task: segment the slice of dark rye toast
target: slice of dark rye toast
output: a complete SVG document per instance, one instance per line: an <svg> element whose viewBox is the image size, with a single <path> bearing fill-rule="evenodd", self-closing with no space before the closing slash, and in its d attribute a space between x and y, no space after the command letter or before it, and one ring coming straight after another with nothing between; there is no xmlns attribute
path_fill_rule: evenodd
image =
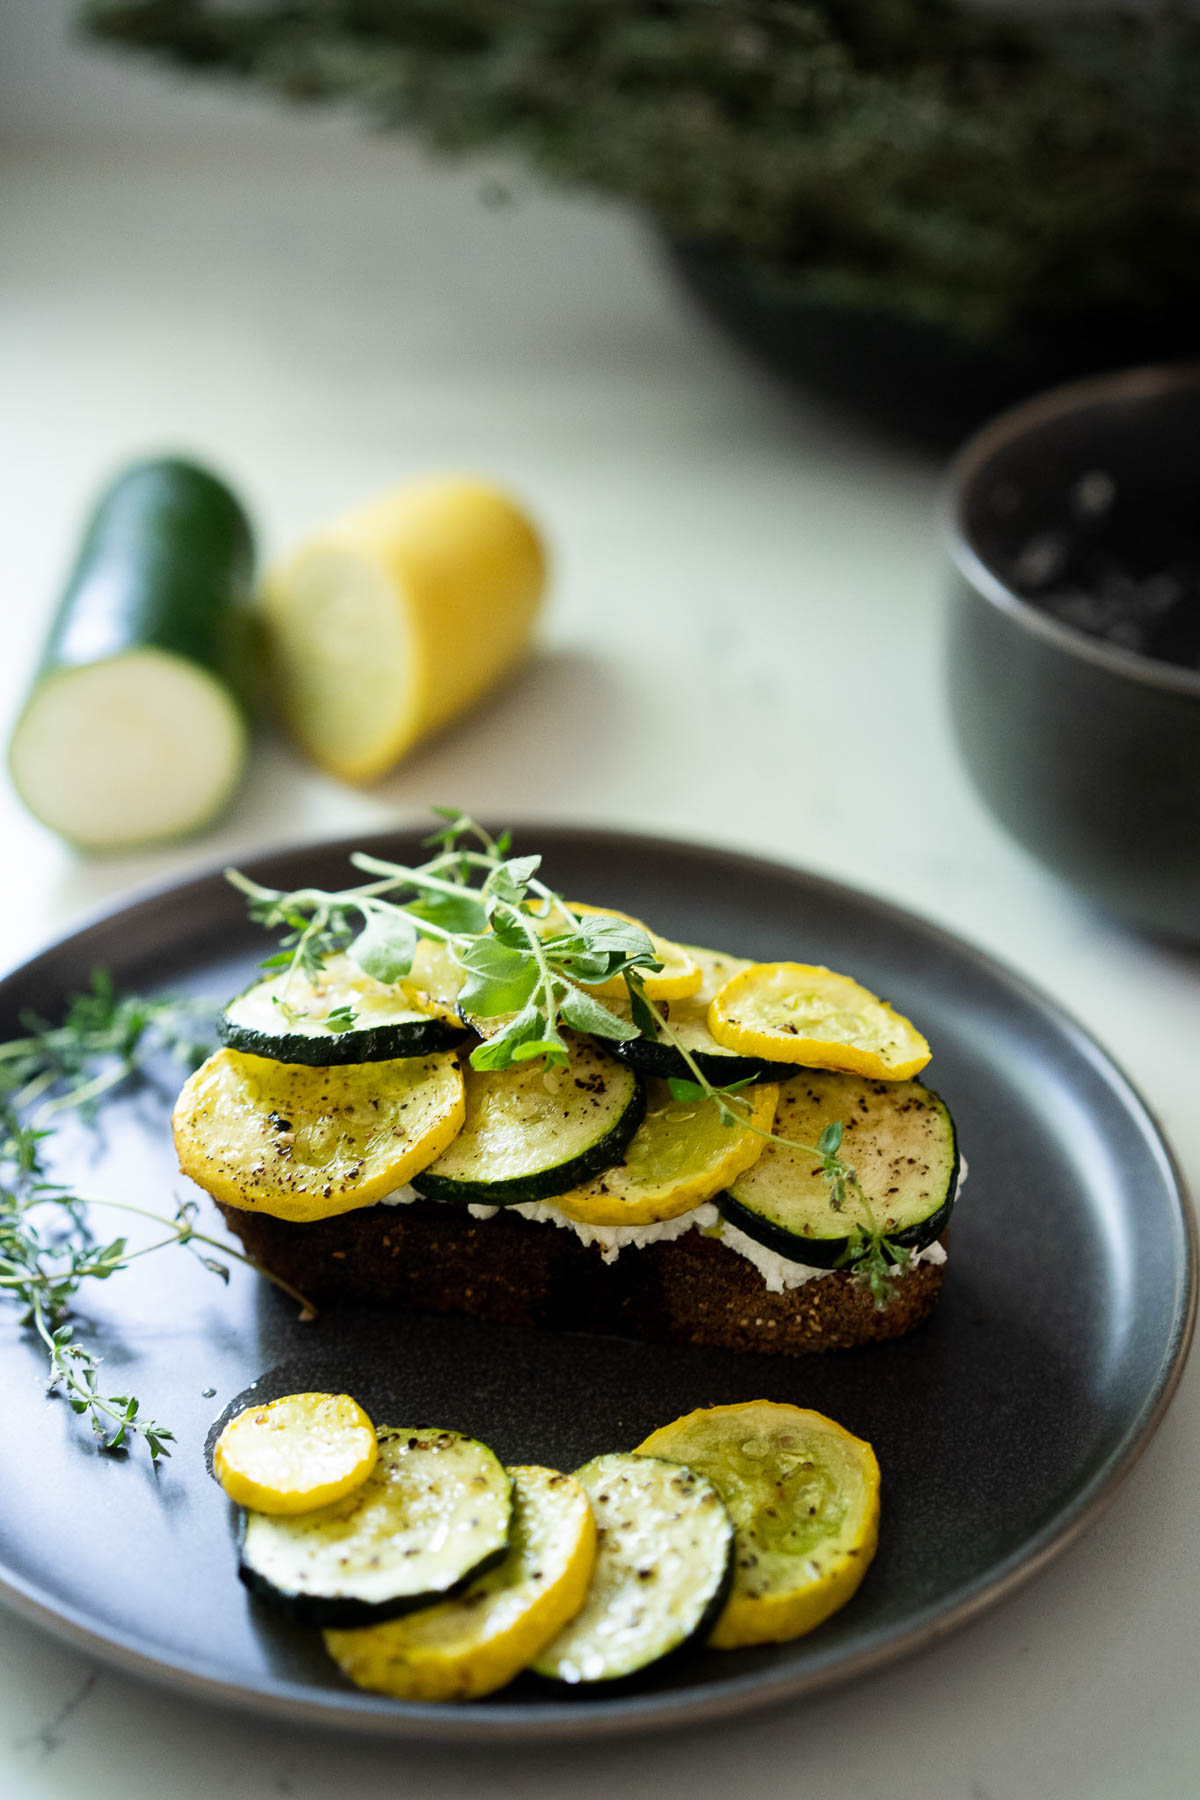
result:
<svg viewBox="0 0 1200 1800"><path fill-rule="evenodd" d="M676 1238L628 1249L607 1264L598 1245L583 1245L573 1233L505 1211L479 1221L462 1209L426 1200L405 1205L368 1207L312 1223L298 1224L218 1203L226 1222L260 1266L316 1300L357 1300L441 1312L460 1312L505 1325L611 1333L652 1341L771 1353L800 1354L850 1347L903 1335L930 1316L940 1292L946 1263L927 1260L895 1275L891 1301L881 1310L864 1284L845 1271L827 1273L781 1293L770 1292L758 1270L737 1252L694 1229Z"/></svg>

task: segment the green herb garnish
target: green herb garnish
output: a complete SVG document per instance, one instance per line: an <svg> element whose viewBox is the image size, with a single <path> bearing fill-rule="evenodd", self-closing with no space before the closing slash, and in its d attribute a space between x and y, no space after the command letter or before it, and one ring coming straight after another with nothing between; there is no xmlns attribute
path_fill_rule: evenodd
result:
<svg viewBox="0 0 1200 1800"><path fill-rule="evenodd" d="M436 808L445 823L426 841L439 851L424 863L411 867L355 852L350 861L374 880L337 893L305 888L288 893L264 887L233 869L227 876L248 898L251 916L268 928L284 927L281 951L263 966L314 975L328 956L343 950L364 973L389 984L408 977L422 937L445 944L465 976L459 1000L465 1013L484 1019L505 1019L503 1026L472 1051L471 1064L479 1070L503 1069L537 1057L564 1066L569 1053L561 1028L572 1028L610 1039L636 1038L640 1029L609 1010L586 986L660 967L650 938L641 928L608 916L575 916L565 901L537 878L540 856L510 857L506 838L495 839L465 814Z"/></svg>
<svg viewBox="0 0 1200 1800"><path fill-rule="evenodd" d="M209 0L87 0L80 9L88 27L107 40L167 56L200 75L256 84L294 101L359 107L373 125L402 130L445 152L507 154L542 179L607 195L657 222L675 243L709 249L723 282L745 272L763 298L914 321L950 332L952 348L1004 341L1018 365L1027 344L1109 329L1150 347L1177 339L1200 294L1200 266L1193 249L1200 224L1200 21L1186 4L981 5L963 0L374 0ZM503 191L483 167L483 199Z"/></svg>
<svg viewBox="0 0 1200 1800"><path fill-rule="evenodd" d="M258 1267L233 1247L195 1228L196 1202L182 1201L170 1217L122 1201L86 1200L52 1177L44 1160L55 1116L69 1110L90 1118L103 1098L161 1054L193 1065L207 1052L212 1034L211 1008L191 999L146 999L118 992L107 973L97 971L89 992L72 997L60 1026L28 1013L22 1015L23 1037L0 1045L0 1296L22 1307L22 1320L40 1338L49 1359L50 1391L63 1393L75 1414L87 1417L102 1448L113 1451L141 1436L154 1462L167 1456L175 1435L166 1427L142 1415L135 1396L103 1393L99 1378L100 1358L77 1339L72 1303L85 1281L106 1280L136 1260L170 1245L185 1245L219 1280L229 1280L228 1256ZM127 1236L98 1241L90 1221L96 1208L117 1211L163 1227L163 1236L132 1248Z"/></svg>

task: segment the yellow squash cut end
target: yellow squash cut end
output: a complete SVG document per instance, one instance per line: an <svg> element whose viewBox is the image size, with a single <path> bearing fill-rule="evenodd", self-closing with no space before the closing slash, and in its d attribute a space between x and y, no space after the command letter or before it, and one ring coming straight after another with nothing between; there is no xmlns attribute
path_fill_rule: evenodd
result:
<svg viewBox="0 0 1200 1800"><path fill-rule="evenodd" d="M457 476L435 478L394 488L318 531L267 572L261 592L261 609L279 704L289 730L313 761L346 780L366 783L387 772L413 745L473 705L527 654L545 583L545 558L537 533L526 515L509 496L482 480Z"/></svg>

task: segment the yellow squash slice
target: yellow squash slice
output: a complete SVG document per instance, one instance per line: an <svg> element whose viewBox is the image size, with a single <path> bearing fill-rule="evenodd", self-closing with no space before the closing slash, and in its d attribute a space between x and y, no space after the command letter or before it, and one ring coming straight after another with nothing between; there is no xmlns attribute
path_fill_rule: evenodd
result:
<svg viewBox="0 0 1200 1800"><path fill-rule="evenodd" d="M596 1532L590 1505L582 1485L572 1476L536 1466L512 1468L514 1508L507 1555L501 1563L472 1583L461 1595L405 1617L366 1629L325 1631L325 1645L343 1672L360 1687L405 1700L466 1701L494 1692L516 1676L580 1610L587 1593L596 1554Z"/></svg>
<svg viewBox="0 0 1200 1800"><path fill-rule="evenodd" d="M181 1170L222 1203L296 1222L309 1222L373 1204L420 1173L448 1147L462 1124L465 1109L462 1075L456 1058L449 1053L327 1068L290 1064L226 1049L214 1053L183 1085L172 1119Z"/></svg>
<svg viewBox="0 0 1200 1800"><path fill-rule="evenodd" d="M708 1641L718 1649L789 1640L814 1628L849 1600L859 1585L874 1554L878 1536L880 1474L872 1447L823 1415L787 1404L763 1400L699 1409L652 1433L638 1448L638 1454L675 1459L705 1474L718 1490L735 1524L736 1566L733 1591Z"/></svg>
<svg viewBox="0 0 1200 1800"><path fill-rule="evenodd" d="M675 1101L665 1080L647 1082L647 1110L622 1159L588 1183L557 1197L553 1203L570 1217L585 1223L608 1226L646 1225L674 1218L713 1198L754 1163L766 1147L766 1140L748 1128L723 1126L717 1107L709 1101ZM763 1132L770 1131L778 1098L778 1087L762 1084L746 1091L748 1124Z"/></svg>
<svg viewBox="0 0 1200 1800"><path fill-rule="evenodd" d="M375 1428L361 1407L348 1395L310 1392L286 1396L240 1412L224 1426L213 1452L213 1469L222 1487L234 1502L261 1513L284 1514L308 1512L345 1497L363 1483L374 1469L379 1452Z"/></svg>
<svg viewBox="0 0 1200 1800"><path fill-rule="evenodd" d="M753 964L734 976L716 994L708 1011L708 1027L719 1044L744 1055L860 1074L883 1080L903 1080L912 1077L930 1061L930 1046L911 1023L850 978L818 965L781 962Z"/></svg>

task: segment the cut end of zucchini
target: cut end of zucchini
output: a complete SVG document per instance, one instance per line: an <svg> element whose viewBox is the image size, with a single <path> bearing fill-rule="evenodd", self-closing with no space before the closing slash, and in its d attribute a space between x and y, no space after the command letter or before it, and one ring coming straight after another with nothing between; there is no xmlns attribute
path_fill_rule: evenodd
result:
<svg viewBox="0 0 1200 1800"><path fill-rule="evenodd" d="M57 671L38 684L15 729L9 753L13 782L29 810L48 827L85 849L116 850L187 834L207 824L228 802L242 774L247 752L246 721L222 684L198 666L159 649L140 649L83 667Z"/></svg>
<svg viewBox="0 0 1200 1800"><path fill-rule="evenodd" d="M612 1061L585 1039L571 1039L571 1060L565 1069L548 1069L534 1061L496 1072L476 1071L468 1065L465 1074L465 1123L445 1153L412 1178L414 1187L426 1198L473 1204L502 1205L540 1202L575 1187L618 1160L643 1119L645 1092L634 1072Z"/></svg>
<svg viewBox="0 0 1200 1800"><path fill-rule="evenodd" d="M370 780L390 767L407 743L413 674L410 658L410 636L394 585L382 565L368 555L332 546L318 546L299 554L269 581L263 598L271 632L276 680L289 728L315 762L347 780Z"/></svg>
<svg viewBox="0 0 1200 1800"><path fill-rule="evenodd" d="M767 1143L760 1158L733 1181L717 1203L728 1222L771 1251L810 1266L835 1268L849 1251L855 1226L866 1222L860 1206L835 1207L821 1163L793 1146L818 1143L829 1127L842 1126L840 1156L856 1170L862 1193L871 1197L874 1222L891 1243L913 1252L922 1249L939 1237L948 1225L957 1190L958 1151L954 1121L938 1095L918 1082L893 1083L814 1069L782 1085L773 1128L780 1142Z"/></svg>
<svg viewBox="0 0 1200 1800"><path fill-rule="evenodd" d="M344 1673L360 1686L405 1700L466 1701L493 1692L515 1677L578 1612L585 1598L596 1555L596 1532L588 1496L576 1478L542 1467L512 1468L514 1511L506 1558L454 1598L388 1623L354 1631L329 1631L325 1637L326 1647Z"/></svg>

